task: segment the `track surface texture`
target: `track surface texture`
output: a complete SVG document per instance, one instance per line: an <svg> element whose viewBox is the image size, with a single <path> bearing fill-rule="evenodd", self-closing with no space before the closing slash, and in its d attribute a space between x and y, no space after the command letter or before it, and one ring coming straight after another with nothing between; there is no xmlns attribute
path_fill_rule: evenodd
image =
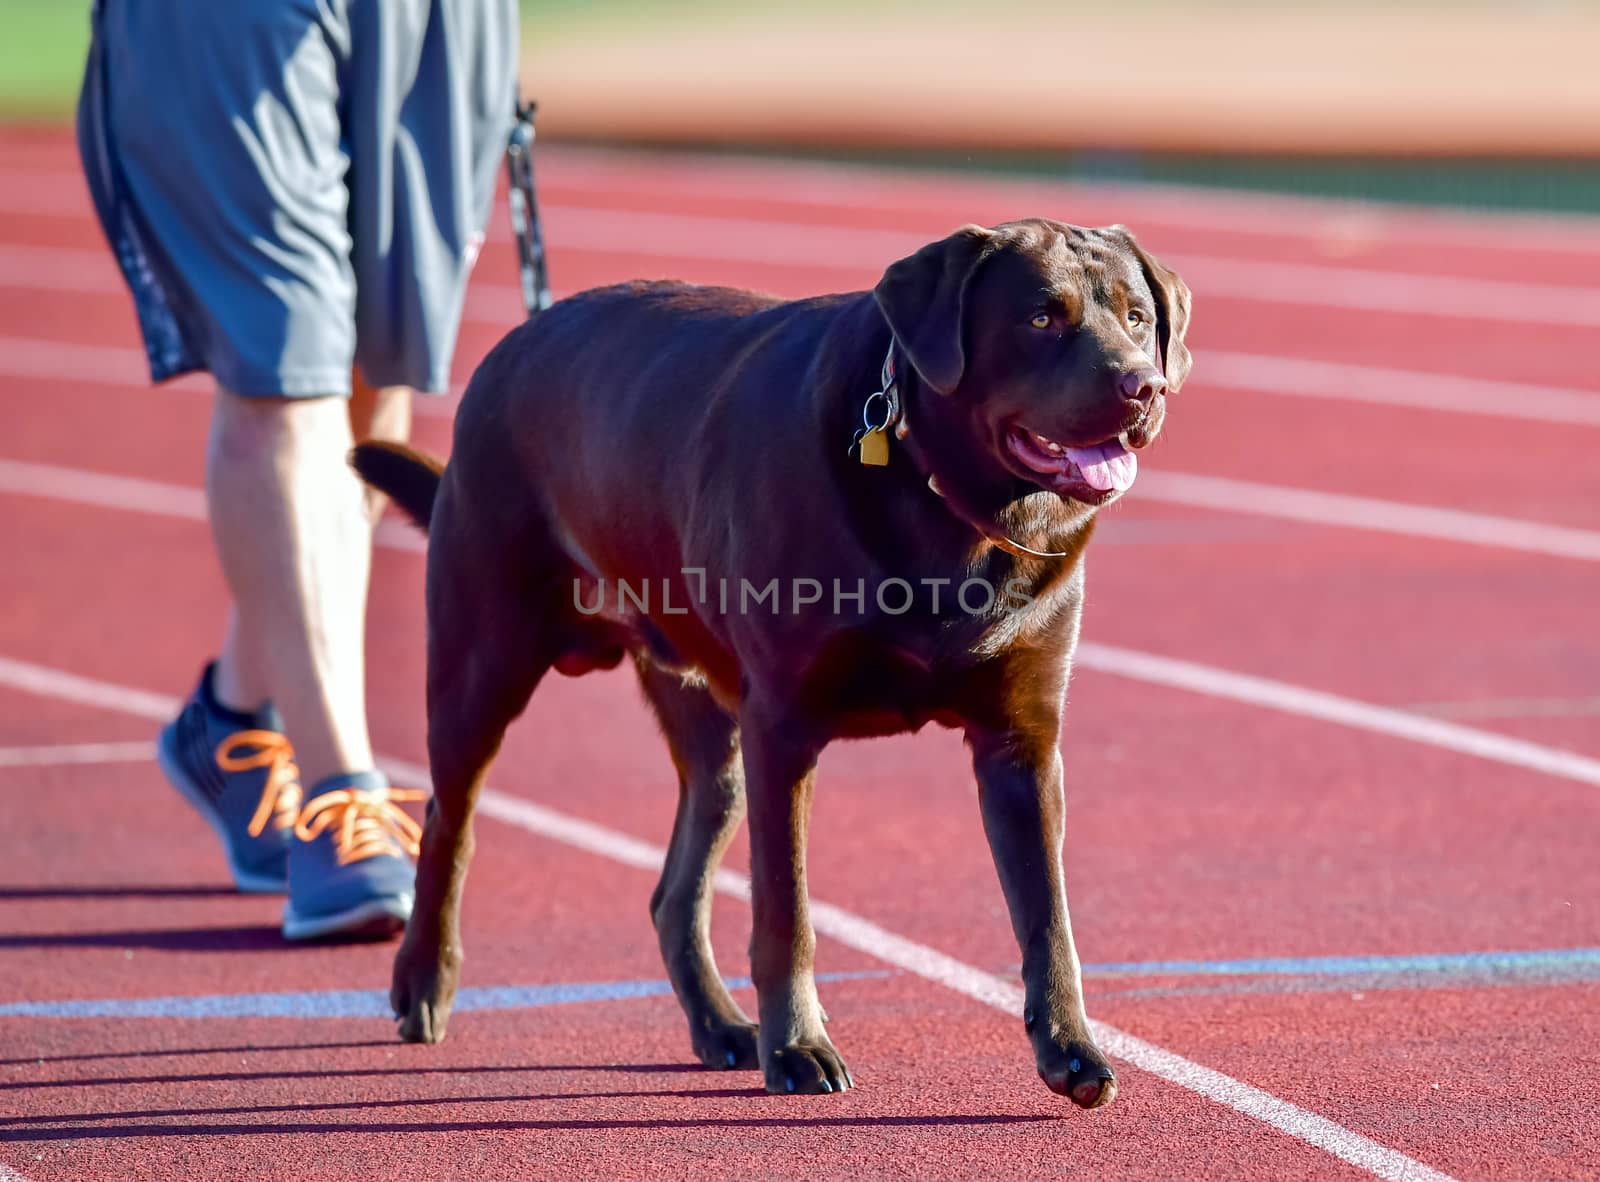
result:
<svg viewBox="0 0 1600 1182"><path fill-rule="evenodd" d="M0 374L6 381L0 488L0 1178L913 1177L1576 1179L1600 1177L1600 623L1600 381L1587 364L1600 323L1600 226L1231 196L554 149L539 159L554 277L563 291L628 277L670 275L796 295L870 285L886 262L964 222L1043 214L1087 224L1129 223L1195 290L1194 372L1139 480L1092 545L1083 651L1068 707L1068 884L1092 1013L1122 1076L1114 1106L1082 1114L1041 1087L1015 1008L1017 958L958 737L946 731L830 749L822 768L810 862L829 1027L862 1086L844 1096L768 1097L754 1074L700 1070L659 965L645 909L674 804L671 767L629 677L547 681L496 764L466 905L466 996L443 1046L399 1045L382 1003L393 946L287 947L278 934L278 901L232 894L210 834L165 785L149 756L153 733L219 636L225 603L199 499L206 383L146 390L131 309L97 232L64 135L12 132L0 137ZM424 761L421 541L397 525L382 535L370 623L374 738L403 781ZM513 254L500 211L467 306L458 378L518 317ZM743 843L731 850L713 934L724 971L746 973ZM418 439L446 449L452 398L424 406Z"/></svg>

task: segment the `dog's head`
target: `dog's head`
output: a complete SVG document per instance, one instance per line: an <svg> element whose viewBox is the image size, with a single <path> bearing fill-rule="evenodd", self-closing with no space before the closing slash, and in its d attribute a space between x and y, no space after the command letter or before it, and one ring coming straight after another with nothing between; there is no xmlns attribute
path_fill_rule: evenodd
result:
<svg viewBox="0 0 1600 1182"><path fill-rule="evenodd" d="M1162 428L1167 396L1180 388L1191 366L1184 338L1189 323L1190 293L1181 279L1144 251L1124 227L1085 229L1040 218L985 229L970 225L890 266L874 293L896 339L920 378L940 398L961 399L977 437L970 441L1011 473L1069 499L1092 505L1106 504L1131 484L1136 470L1134 451L1148 445Z"/></svg>

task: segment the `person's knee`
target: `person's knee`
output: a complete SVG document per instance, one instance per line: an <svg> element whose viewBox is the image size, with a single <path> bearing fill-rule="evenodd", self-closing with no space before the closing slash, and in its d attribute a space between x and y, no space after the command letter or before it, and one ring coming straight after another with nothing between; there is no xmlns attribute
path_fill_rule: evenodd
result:
<svg viewBox="0 0 1600 1182"><path fill-rule="evenodd" d="M317 451L336 450L341 453L349 446L350 429L343 397L297 398L247 397L219 388L209 447L211 461L250 467L266 464L280 464Z"/></svg>

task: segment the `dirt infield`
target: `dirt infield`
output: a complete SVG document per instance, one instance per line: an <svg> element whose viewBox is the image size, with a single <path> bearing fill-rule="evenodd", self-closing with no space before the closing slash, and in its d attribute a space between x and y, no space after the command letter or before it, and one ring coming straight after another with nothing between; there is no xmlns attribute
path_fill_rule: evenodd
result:
<svg viewBox="0 0 1600 1182"><path fill-rule="evenodd" d="M591 19L542 22L535 9L525 30L527 83L543 104L545 131L558 138L676 143L1022 151L1129 150L1188 152L1573 157L1600 154L1600 77L1592 58L1600 39L1600 6L1585 4L1316 3L1276 7L1240 0L1182 5L1166 3L1027 5L1011 0L978 5L897 0L852 6L825 0L808 5L728 6L596 6Z"/></svg>

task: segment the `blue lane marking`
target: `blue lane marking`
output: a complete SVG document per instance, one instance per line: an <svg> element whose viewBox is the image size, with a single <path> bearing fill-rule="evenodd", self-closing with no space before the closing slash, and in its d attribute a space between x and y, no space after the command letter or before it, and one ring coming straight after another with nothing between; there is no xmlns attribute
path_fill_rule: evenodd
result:
<svg viewBox="0 0 1600 1182"><path fill-rule="evenodd" d="M1083 965L1086 977L1210 977L1259 978L1214 985L1174 985L1096 992L1102 996L1159 997L1242 992L1320 992L1329 990L1400 988L1420 985L1565 983L1600 979L1600 948L1450 954L1115 962ZM226 994L0 1004L0 1017L87 1018L391 1018L385 990L335 990L295 993ZM456 1012L527 1009L556 1005L649 998L671 994L671 984L663 979L519 986L466 987L457 992ZM817 975L819 983L880 978L892 975L884 970ZM748 977L728 980L731 990L751 987Z"/></svg>
<svg viewBox="0 0 1600 1182"><path fill-rule="evenodd" d="M93 1018L392 1018L386 990L335 990L297 993L264 993L13 1003L0 1005L0 1017ZM670 982L643 980L522 986L465 987L458 991L454 1012L506 1010L591 1002L638 999L672 994ZM816 975L819 983L882 978L893 975L886 971L864 971ZM752 984L748 977L727 980L729 989L747 988Z"/></svg>
<svg viewBox="0 0 1600 1182"><path fill-rule="evenodd" d="M1526 975L1542 971L1565 972L1600 969L1600 948L1388 956L1355 956L1247 959L1210 961L1151 961L1100 963L1082 966L1086 976L1149 976L1368 975L1487 974L1500 973Z"/></svg>

